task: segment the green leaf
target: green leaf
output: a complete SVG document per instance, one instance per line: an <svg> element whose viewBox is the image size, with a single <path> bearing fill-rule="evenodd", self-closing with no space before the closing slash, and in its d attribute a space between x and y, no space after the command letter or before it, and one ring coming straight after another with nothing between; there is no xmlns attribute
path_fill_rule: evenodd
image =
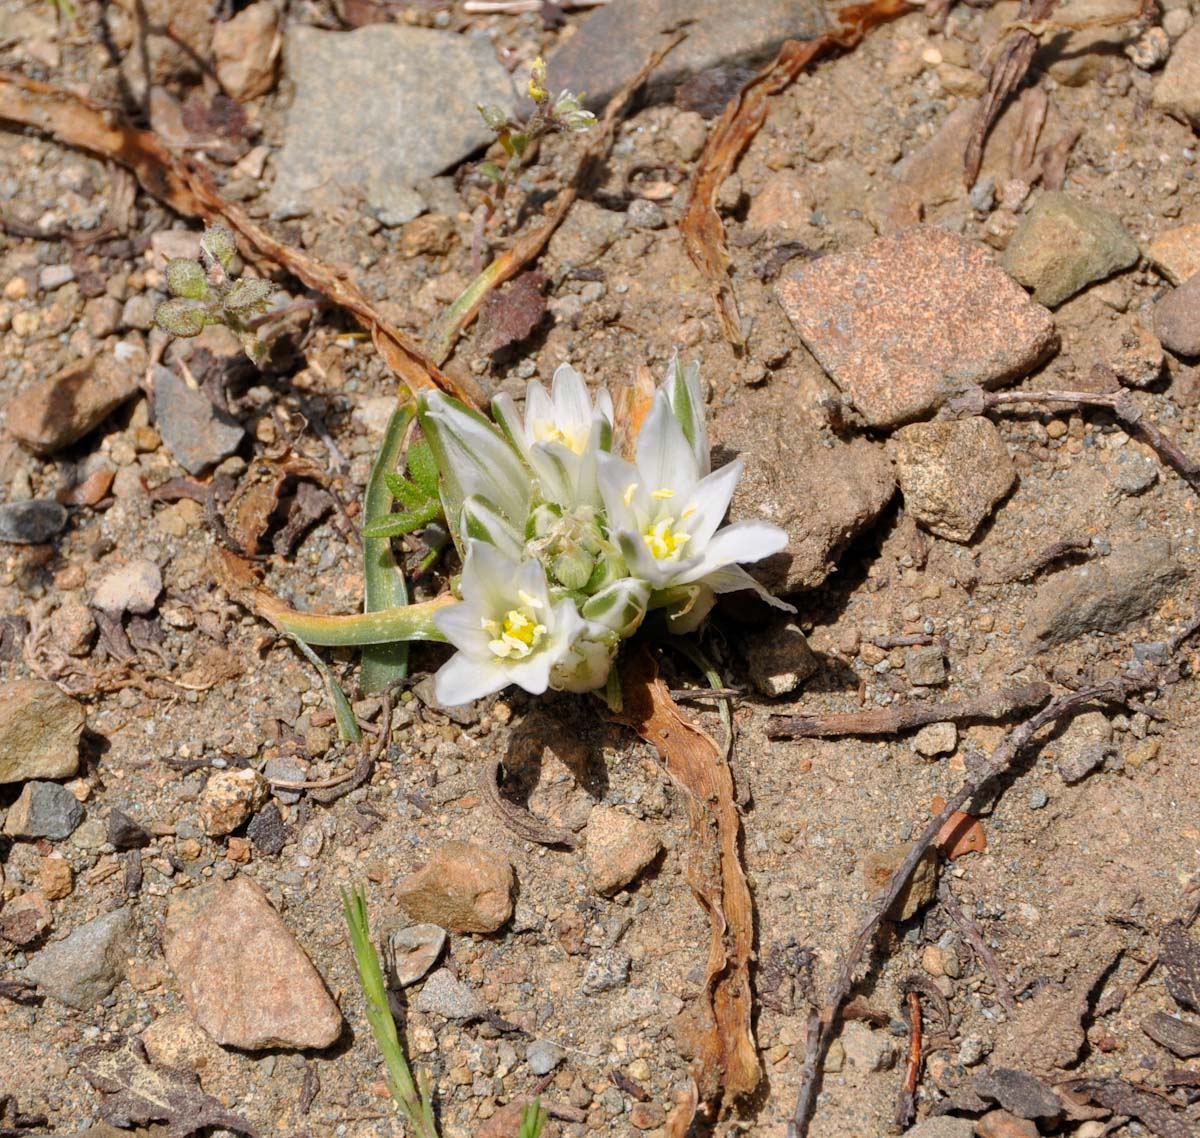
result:
<svg viewBox="0 0 1200 1138"><path fill-rule="evenodd" d="M166 282L171 293L176 297L195 300L204 300L210 291L206 273L198 261L188 258L172 258L167 262L165 272Z"/></svg>
<svg viewBox="0 0 1200 1138"><path fill-rule="evenodd" d="M237 281L222 302L226 308L240 314L249 312L265 306L274 285L269 281L253 278L244 278Z"/></svg>
<svg viewBox="0 0 1200 1138"><path fill-rule="evenodd" d="M363 527L363 538L375 540L390 539L410 533L432 521L440 512L440 503L432 502L427 509L420 512L406 512L391 514L378 518Z"/></svg>
<svg viewBox="0 0 1200 1138"><path fill-rule="evenodd" d="M274 626L284 633L301 639L310 645L344 647L358 647L377 644L390 644L400 641L426 641L445 642L446 638L434 621L435 613L448 602L442 599L388 608L375 612L335 616L286 610L271 612L269 618Z"/></svg>
<svg viewBox="0 0 1200 1138"><path fill-rule="evenodd" d="M385 482L392 496L410 510L417 511L423 508L429 503L431 496L401 475L395 473L385 474Z"/></svg>
<svg viewBox="0 0 1200 1138"><path fill-rule="evenodd" d="M524 1107L522 1113L518 1138L540 1138L541 1133L548 1119L548 1114L542 1107L539 1099L535 1098Z"/></svg>
<svg viewBox="0 0 1200 1138"><path fill-rule="evenodd" d="M201 253L227 270L237 252L235 239L231 231L224 226L218 224L207 228L201 240Z"/></svg>
<svg viewBox="0 0 1200 1138"><path fill-rule="evenodd" d="M477 171L484 176L496 183L502 183L504 174L502 169L497 163L490 161L486 161L479 164Z"/></svg>
<svg viewBox="0 0 1200 1138"><path fill-rule="evenodd" d="M193 299L175 298L166 301L159 305L155 313L155 321L159 327L173 335L188 338L197 336L212 320L203 304Z"/></svg>
<svg viewBox="0 0 1200 1138"><path fill-rule="evenodd" d="M301 638L293 636L293 641L300 650L319 671L326 683L333 705L340 736L343 741L357 743L361 742L362 737L360 729L350 703L332 671L318 655Z"/></svg>
<svg viewBox="0 0 1200 1138"><path fill-rule="evenodd" d="M431 498L437 498L439 491L439 473L434 453L427 440L422 436L413 440L409 447L407 455L407 464L410 475L416 484Z"/></svg>

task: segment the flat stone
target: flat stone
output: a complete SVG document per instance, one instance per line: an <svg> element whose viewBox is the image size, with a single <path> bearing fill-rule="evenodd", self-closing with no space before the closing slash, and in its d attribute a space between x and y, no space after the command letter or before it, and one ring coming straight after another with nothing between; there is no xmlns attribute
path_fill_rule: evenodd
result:
<svg viewBox="0 0 1200 1138"><path fill-rule="evenodd" d="M268 0L260 0L238 12L229 20L217 23L213 29L212 48L217 76L224 91L239 102L266 94L276 83L282 41L279 29L279 8Z"/></svg>
<svg viewBox="0 0 1200 1138"><path fill-rule="evenodd" d="M7 503L0 507L0 541L18 544L43 544L50 541L65 528L68 520L67 510L59 503L51 499L32 499Z"/></svg>
<svg viewBox="0 0 1200 1138"><path fill-rule="evenodd" d="M945 659L942 649L936 645L909 648L905 656L905 671L910 683L920 686L937 686L945 683L947 679Z"/></svg>
<svg viewBox="0 0 1200 1138"><path fill-rule="evenodd" d="M844 1025L840 1036L846 1061L863 1071L872 1072L889 1070L894 1065L896 1056L894 1046L884 1031L873 1029L865 1023L851 1020Z"/></svg>
<svg viewBox="0 0 1200 1138"><path fill-rule="evenodd" d="M1136 320L1117 324L1102 340L1104 356L1123 385L1139 388L1147 388L1155 385L1162 375L1164 359L1163 346L1158 337Z"/></svg>
<svg viewBox="0 0 1200 1138"><path fill-rule="evenodd" d="M300 201L319 211L360 196L377 210L404 209L406 197L393 197L393 188L409 189L416 181L448 169L494 138L477 109L477 104L498 104L506 109L515 103L513 85L487 37L391 24L374 24L347 33L294 25L288 33L285 51L286 70L295 87L270 198L275 206ZM371 115L361 114L362 93L370 92Z"/></svg>
<svg viewBox="0 0 1200 1138"><path fill-rule="evenodd" d="M1154 329L1163 346L1177 355L1190 358L1200 356L1200 271L1157 302L1154 307Z"/></svg>
<svg viewBox="0 0 1200 1138"><path fill-rule="evenodd" d="M85 358L44 379L34 381L21 388L7 406L7 423L9 432L29 448L40 454L50 454L71 444L93 429L118 407L140 391L139 376L133 367L119 363L112 355L99 355Z"/></svg>
<svg viewBox="0 0 1200 1138"><path fill-rule="evenodd" d="M474 844L452 841L442 845L422 869L405 877L396 887L396 898L399 905L415 921L433 923L453 933L489 933L500 929L512 915L512 896L515 880L511 865L502 853Z"/></svg>
<svg viewBox="0 0 1200 1138"><path fill-rule="evenodd" d="M148 1026L140 1037L150 1061L156 1066L165 1066L210 1075L230 1060L227 1054L184 1012L172 1012L161 1016Z"/></svg>
<svg viewBox="0 0 1200 1138"><path fill-rule="evenodd" d="M157 427L164 443L172 455L187 472L194 475L201 474L236 451L245 435L244 429L228 414L215 407L203 392L190 386L165 365L156 365L154 369L154 404Z"/></svg>
<svg viewBox="0 0 1200 1138"><path fill-rule="evenodd" d="M955 723L947 721L928 724L920 729L913 738L912 744L915 751L925 757L933 757L952 753L957 745L957 728Z"/></svg>
<svg viewBox="0 0 1200 1138"><path fill-rule="evenodd" d="M1160 233L1150 241L1145 250L1146 255L1172 284L1179 285L1200 272L1200 222L1172 227Z"/></svg>
<svg viewBox="0 0 1200 1138"><path fill-rule="evenodd" d="M163 951L193 1018L218 1043L248 1051L268 1048L321 1049L332 1045L342 1033L342 1016L312 963L257 884L242 876L226 882L217 882L174 896L168 912Z"/></svg>
<svg viewBox="0 0 1200 1138"><path fill-rule="evenodd" d="M55 645L70 656L81 657L90 654L97 632L97 627L94 616L86 604L66 603L55 610L50 619L50 629Z"/></svg>
<svg viewBox="0 0 1200 1138"><path fill-rule="evenodd" d="M271 785L270 790L272 796L284 804L294 804L300 800L303 791L274 785L278 782L304 782L308 776L307 768L294 757L271 758L264 764L263 775Z"/></svg>
<svg viewBox="0 0 1200 1138"><path fill-rule="evenodd" d="M892 438L900 486L908 512L917 523L937 536L967 544L996 505L1011 490L1017 479L1015 467L996 426L986 417L912 424L896 431Z"/></svg>
<svg viewBox="0 0 1200 1138"><path fill-rule="evenodd" d="M1055 574L1044 581L1026 612L1025 639L1030 644L1045 647L1063 644L1087 632L1118 632L1153 611L1186 575L1185 569L1173 554L1169 541L1159 537L1146 537L1114 548L1107 558Z"/></svg>
<svg viewBox="0 0 1200 1138"><path fill-rule="evenodd" d="M447 942L447 932L438 925L425 923L402 928L391 933L387 941L391 979L402 988L417 982L426 975L436 962Z"/></svg>
<svg viewBox="0 0 1200 1138"><path fill-rule="evenodd" d="M1172 47L1170 57L1154 89L1153 96L1154 106L1200 130L1200 23L1185 33Z"/></svg>
<svg viewBox="0 0 1200 1138"><path fill-rule="evenodd" d="M1018 1118L1004 1110L993 1110L982 1116L976 1124L976 1135L980 1138L1038 1138L1040 1132L1033 1121Z"/></svg>
<svg viewBox="0 0 1200 1138"><path fill-rule="evenodd" d="M1073 718L1068 724L1062 734L1052 745L1057 755L1057 768L1060 776L1068 785L1081 781L1104 763L1109 754L1113 753L1112 728L1107 717L1101 712L1087 712Z"/></svg>
<svg viewBox="0 0 1200 1138"><path fill-rule="evenodd" d="M1135 495L1142 493L1154 485L1158 478L1158 463L1139 451L1126 446L1120 450L1109 465L1104 468L1106 476L1117 490L1124 494Z"/></svg>
<svg viewBox="0 0 1200 1138"><path fill-rule="evenodd" d="M778 595L819 586L830 575L842 550L879 517L896 491L894 470L882 446L864 438L841 440L815 426L797 406L795 393L782 384L771 383L762 388L743 391L730 405L713 408L712 435L716 448L741 457L747 466L733 498L731 517L767 520L782 527L788 533L788 545L782 553L749 567L756 578Z"/></svg>
<svg viewBox="0 0 1200 1138"><path fill-rule="evenodd" d="M904 1133L904 1138L975 1138L974 1122L968 1118L961 1118L946 1115L926 1119Z"/></svg>
<svg viewBox="0 0 1200 1138"><path fill-rule="evenodd" d="M262 775L249 767L235 770L220 770L211 775L201 794L198 809L205 833L211 836L224 836L232 833L249 820L256 811L266 803L270 793L269 785Z"/></svg>
<svg viewBox="0 0 1200 1138"><path fill-rule="evenodd" d="M628 980L632 962L630 955L622 949L616 948L596 950L589 959L581 987L582 994L590 996L624 987Z"/></svg>
<svg viewBox="0 0 1200 1138"><path fill-rule="evenodd" d="M26 783L20 795L9 809L4 824L4 833L12 837L27 839L45 838L53 840L68 838L83 819L84 809L72 793L59 783L33 780Z"/></svg>
<svg viewBox="0 0 1200 1138"><path fill-rule="evenodd" d="M458 979L447 969L443 968L432 974L415 997L414 1006L418 1011L440 1015L446 1018L465 1022L481 1018L487 1014L487 1005L479 994Z"/></svg>
<svg viewBox="0 0 1200 1138"><path fill-rule="evenodd" d="M1055 349L1057 338L1052 317L998 268L984 248L935 226L917 226L894 237L881 238L858 251L828 256L791 272L775 286L782 305L808 348L871 426L892 426L927 414L970 386L995 387L1026 374Z"/></svg>
<svg viewBox="0 0 1200 1138"><path fill-rule="evenodd" d="M548 1040L535 1040L526 1048L526 1062L533 1074L537 1076L547 1075L559 1065L566 1056L566 1052L556 1044Z"/></svg>
<svg viewBox="0 0 1200 1138"><path fill-rule="evenodd" d="M1032 289L1035 301L1054 308L1087 286L1135 264L1140 254L1136 243L1114 215L1061 192L1048 192L1042 194L1014 233L1004 254L1003 265L1016 280Z"/></svg>
<svg viewBox="0 0 1200 1138"><path fill-rule="evenodd" d="M662 848L657 832L650 825L616 808L596 805L591 812L586 830L587 842L586 852L592 887L598 893L605 896L611 895L630 883L652 862Z"/></svg>
<svg viewBox="0 0 1200 1138"><path fill-rule="evenodd" d="M919 863L888 915L892 920L907 921L936 896L938 873L937 851L929 850ZM868 851L859 864L858 872L864 888L876 895L886 889L893 874L906 859L912 847L910 842L882 850Z"/></svg>
<svg viewBox="0 0 1200 1138"><path fill-rule="evenodd" d="M91 590L92 604L101 611L118 617L126 613L145 615L154 611L163 587L161 572L155 563L145 558L139 558L104 571Z"/></svg>
<svg viewBox="0 0 1200 1138"><path fill-rule="evenodd" d="M61 1003L81 1011L88 1011L108 996L124 976L127 959L131 953L134 923L131 911L123 907L101 915L79 927L64 939L44 946L24 970L23 978L37 984L42 992Z"/></svg>
<svg viewBox="0 0 1200 1138"><path fill-rule="evenodd" d="M819 663L801 629L794 621L788 620L776 623L764 631L753 633L747 637L745 650L751 682L760 693L771 698L790 694L819 669Z"/></svg>
<svg viewBox="0 0 1200 1138"><path fill-rule="evenodd" d="M734 6L722 0L614 0L584 20L573 35L549 57L549 82L555 92L564 88L582 96L589 107L600 108L643 67L649 52L666 38L661 34L687 21L687 38L671 51L647 81L644 96L650 103L671 100L677 86L698 73L720 66L756 65L770 59L786 39L814 39L829 28L822 5L812 0L747 0Z"/></svg>
<svg viewBox="0 0 1200 1138"><path fill-rule="evenodd" d="M43 937L52 924L51 912L47 897L41 891L35 890L20 895L8 902L0 913L0 938L22 948L33 945Z"/></svg>

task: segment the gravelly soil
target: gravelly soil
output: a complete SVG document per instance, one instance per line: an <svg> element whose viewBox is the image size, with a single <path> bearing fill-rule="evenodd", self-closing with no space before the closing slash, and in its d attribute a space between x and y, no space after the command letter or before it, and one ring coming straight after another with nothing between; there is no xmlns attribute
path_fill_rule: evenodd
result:
<svg viewBox="0 0 1200 1138"><path fill-rule="evenodd" d="M670 1021L699 994L708 929L676 854L688 820L653 752L583 698L506 695L450 717L406 691L393 719L394 741L368 783L332 805L282 804L291 840L276 856L203 834L196 803L211 768L295 756L313 780L345 770L356 756L338 744L320 679L304 660L215 586L210 557L216 539L196 502L165 503L149 491L183 471L162 443L139 396L80 441L45 459L0 440L6 499L52 496L103 464L117 471L111 494L77 509L53 546L3 546L0 612L30 622L27 657L0 664L6 679L46 666L87 704L86 768L78 787L88 818L68 840L0 845L7 900L33 889L51 846L73 865L75 889L52 905L53 939L123 902L136 913L136 951L124 982L91 1011L0 1002L0 1089L65 1133L96 1122L100 1098L74 1069L80 1048L172 1018L206 1089L274 1136L397 1134L341 922L339 888L365 882L377 927L403 923L392 887L445 839L472 839L509 857L520 885L514 921L494 937L453 936L449 963L515 1031L412 1011L405 1023L413 1061L433 1073L446 1138L474 1133L501 1105L535 1086L524 1053L534 1039L554 1040L567 1052L544 1095L576 1112L558 1132L666 1135L661 1116L615 1086L618 1069L667 1109L688 1079ZM1195 495L1168 469L1135 494L1113 477L1124 456L1141 449L1104 415L1025 410L994 416L1020 480L970 545L923 534L896 502L849 546L827 584L792 599L822 668L798 693L772 702L749 691L746 665L763 617L731 605L711 641L725 675L749 692L737 701L735 772L744 813L744 860L756 901L762 986L810 949L819 993L871 897L858 869L865 854L907 841L1004 733L996 725L964 725L952 753L922 758L911 738L768 741L767 718L928 700L1044 678L1106 677L1177 630L1197 607ZM955 7L941 35L917 12L874 33L856 52L823 64L774 101L768 120L722 193L750 356L734 358L675 226L698 149L696 118L669 104L640 109L624 123L601 182L587 190L540 263L550 280L550 314L532 339L489 359L466 337L452 364L491 389L515 391L567 359L590 377L619 384L644 363L659 372L675 346L702 361L719 437L789 401L799 430L826 431L833 386L800 342L757 266L784 239L824 254L864 246L915 200L925 219L1002 250L1021 216L1009 208L972 209L957 167L943 163L899 182L894 164L922 148L979 87L973 70L1016 6ZM873 1136L887 1132L907 1044L898 1020L904 976L931 972L950 1000L952 1038L927 1061L923 1103L954 1087L989 1053L1031 1070L1030 1040L1071 1026L1040 1022L1036 997L1077 985L1110 940L1125 949L1092 1003L1129 989L1119 1010L1088 1016L1079 1070L1158 1086L1165 1067L1184 1066L1140 1032L1149 1012L1175 1010L1158 973L1133 990L1164 923L1190 909L1199 862L1196 662L1183 655L1183 681L1108 719L1113 733L1104 765L1070 786L1056 768L1087 741L1081 723L1060 731L1020 765L984 818L989 848L944 867L950 888L992 946L1022 1009L1006 1017L987 973L938 907L894 930L858 990L896 1029L852 1026L828 1063L813 1136ZM325 979L350 1024L339 1045L321 1054L240 1054L197 1039L160 948L171 893L236 873L261 883ZM1111 44L1042 53L1051 103L1047 137L1080 127L1064 189L1115 214L1142 247L1167 228L1200 221L1195 133L1149 104L1158 73L1141 70ZM353 514L394 383L350 324L326 313L298 329L263 377L233 365L215 383L248 439L217 471L233 477L285 435L324 468ZM0 237L2 398L101 346L83 303L100 295L153 302L163 279L144 236L182 224L139 193L123 243L76 249L69 241ZM284 237L352 271L388 317L417 334L472 276L470 207L440 178L425 196L449 221L436 242L354 211L280 221ZM991 584L1057 541L1086 538L1100 555L1144 536L1166 537L1187 575L1145 619L1038 653L1023 636L1028 608L1054 574ZM530 808L548 821L580 828L594 802L620 806L657 829L666 851L629 889L608 900L591 890L584 853L540 848L512 835L477 788L483 759L508 756L536 785ZM95 227L124 182L107 164L18 129L0 132L0 213L44 229ZM161 566L164 590L128 681L116 679L107 648L65 658L46 622L58 607L87 602L89 583L105 568L137 556ZM1082 387L1167 286L1147 259L1056 309L1062 350L1024 383L1034 389ZM0 18L20 19L2 64L118 100L117 68L93 35L99 6L82 3L75 30L60 34L47 6L3 1ZM765 1072L761 1094L716 1129L781 1135L796 1098L807 1016L801 970L760 1008L755 1027ZM268 584L300 606L346 613L360 604L362 581L352 519L335 510L268 571ZM1196 371L1172 357L1143 406L1187 453L1199 454ZM122 856L105 843L105 819L119 808L152 832L141 893L126 900ZM876 638L930 635L946 649L947 685L914 687L905 671L907 648L876 649ZM664 228L626 224L627 186L648 168L680 189L663 197ZM498 45L526 59L556 39L534 16L487 17ZM552 191L570 167L576 141L552 138L525 188ZM248 106L251 125L272 148L282 137L286 87ZM628 954L630 975L606 991L583 994L588 966L613 951ZM110 335L139 369L153 337L129 307ZM71 263L77 280L51 291L36 288L40 269ZM0 941L0 971L15 975L37 952ZM804 186L801 208L765 194L784 174ZM515 737L545 744L539 771L516 762ZM299 1113L307 1069L321 1086L307 1115ZM1009 156L1002 145L988 160L1002 189ZM667 660L673 685L697 682L681 661ZM417 673L436 667L440 654L415 652ZM195 690L166 689L159 676L184 677ZM288 19L333 19L313 4ZM698 709L697 720L719 735L718 716ZM0 805L10 806L21 787L0 787ZM858 431L882 448L886 433Z"/></svg>

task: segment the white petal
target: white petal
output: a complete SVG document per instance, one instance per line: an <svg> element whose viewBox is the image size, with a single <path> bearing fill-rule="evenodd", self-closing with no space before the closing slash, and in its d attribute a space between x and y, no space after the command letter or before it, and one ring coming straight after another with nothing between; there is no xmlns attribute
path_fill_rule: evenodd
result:
<svg viewBox="0 0 1200 1138"><path fill-rule="evenodd" d="M727 566L758 561L784 549L789 541L786 532L773 524L759 521L740 521L718 531L705 546L697 563L676 578L678 583L686 583L708 577L712 573Z"/></svg>
<svg viewBox="0 0 1200 1138"><path fill-rule="evenodd" d="M595 401L595 408L596 414L607 422L610 428L614 421L615 414L612 399L607 387L602 387L596 392Z"/></svg>
<svg viewBox="0 0 1200 1138"><path fill-rule="evenodd" d="M638 491L645 493L644 488L639 485L641 478L637 469L627 461L609 453L601 453L598 457L598 483L610 527L615 530L633 530L637 528L637 516L633 505L634 497L627 502L629 487L636 486L635 497Z"/></svg>
<svg viewBox="0 0 1200 1138"><path fill-rule="evenodd" d="M544 619L543 623L550 625L552 620L547 584L544 569L538 561L530 558L520 564L519 568L515 567L509 576L509 596L519 602L522 593L534 599L541 607L539 614L550 619Z"/></svg>
<svg viewBox="0 0 1200 1138"><path fill-rule="evenodd" d="M560 443L540 442L530 448L529 456L532 467L539 480L542 496L548 500L568 508L575 504L579 463L578 456L567 447Z"/></svg>
<svg viewBox="0 0 1200 1138"><path fill-rule="evenodd" d="M698 554L704 549L724 519L735 488L744 468L742 460L735 460L707 476L697 483L683 510L695 509L693 513L680 523L691 537L691 549Z"/></svg>
<svg viewBox="0 0 1200 1138"><path fill-rule="evenodd" d="M479 662L458 651L434 676L434 690L436 699L444 706L452 706L469 702L494 693L507 685L511 681L503 668Z"/></svg>
<svg viewBox="0 0 1200 1138"><path fill-rule="evenodd" d="M652 407L643 424L637 442L637 468L649 493L659 490L668 489L681 496L689 491L701 477L696 457L672 411L666 393L661 390L656 396Z"/></svg>
<svg viewBox="0 0 1200 1138"><path fill-rule="evenodd" d="M568 428L571 435L582 434L589 429L593 413L592 402L585 382L581 374L568 364L562 364L555 371L552 383L552 397L558 423Z"/></svg>
<svg viewBox="0 0 1200 1138"><path fill-rule="evenodd" d="M493 398L491 406L494 417L508 439L519 452L527 458L529 443L522 418L518 412L513 398L508 393L501 393Z"/></svg>
<svg viewBox="0 0 1200 1138"><path fill-rule="evenodd" d="M531 445L538 440L538 427L542 425L552 427L556 424L556 418L554 402L541 383L535 380L528 383L525 405L525 414L524 423L527 442Z"/></svg>
<svg viewBox="0 0 1200 1138"><path fill-rule="evenodd" d="M699 583L707 586L717 593L724 593L751 590L770 606L785 612L793 613L797 611L795 607L777 598L767 590L755 579L743 569L737 566L728 566L712 573L701 579Z"/></svg>
<svg viewBox="0 0 1200 1138"><path fill-rule="evenodd" d="M517 586L518 564L499 550L485 542L473 541L468 544L462 579L461 589L464 600L478 605L481 613L491 616L501 615L513 606Z"/></svg>
<svg viewBox="0 0 1200 1138"><path fill-rule="evenodd" d="M464 501L460 526L463 539L467 541L478 541L493 545L515 561L519 560L523 553L523 539L503 515L492 504L479 497L471 497Z"/></svg>
<svg viewBox="0 0 1200 1138"><path fill-rule="evenodd" d="M660 590L668 587L676 581L681 573L699 564L700 559L673 561L660 561L654 557L641 534L621 531L616 536L631 575L649 582L654 590Z"/></svg>
<svg viewBox="0 0 1200 1138"><path fill-rule="evenodd" d="M440 609L434 615L434 622L452 645L471 656L486 657L490 638L481 626L481 621L489 614L476 602L460 602Z"/></svg>
<svg viewBox="0 0 1200 1138"><path fill-rule="evenodd" d="M680 423L696 458L700 475L706 475L710 469L709 447L705 419L703 394L699 379L699 364L695 362L683 368L676 351L668 367L665 385L673 412Z"/></svg>
<svg viewBox="0 0 1200 1138"><path fill-rule="evenodd" d="M506 663L504 682L516 684L532 694L542 694L549 685L550 672L555 661L551 652L539 651L518 662Z"/></svg>

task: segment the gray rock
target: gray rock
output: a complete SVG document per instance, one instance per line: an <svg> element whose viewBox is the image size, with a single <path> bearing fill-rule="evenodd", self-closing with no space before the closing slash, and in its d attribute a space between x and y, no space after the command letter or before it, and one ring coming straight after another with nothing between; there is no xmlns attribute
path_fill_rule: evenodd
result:
<svg viewBox="0 0 1200 1138"><path fill-rule="evenodd" d="M4 833L12 837L28 839L41 838L60 840L68 838L85 816L83 807L71 792L58 783L34 780L26 783L21 794L8 811L4 825Z"/></svg>
<svg viewBox="0 0 1200 1138"><path fill-rule="evenodd" d="M415 998L414 1005L418 1011L437 1014L449 1019L464 1021L478 1019L486 1015L487 1007L482 998L473 990L461 982L448 970L443 968L432 974L427 980Z"/></svg>
<svg viewBox="0 0 1200 1138"><path fill-rule="evenodd" d="M1027 612L1024 636L1030 644L1042 647L1063 644L1087 632L1117 632L1145 616L1160 604L1171 591L1186 575L1185 569L1174 556L1169 541L1159 537L1146 537L1117 547L1107 558L1058 573L1044 581Z"/></svg>
<svg viewBox="0 0 1200 1138"><path fill-rule="evenodd" d="M144 615L153 612L163 587L161 572L155 563L144 558L138 558L104 572L92 589L92 604L99 610L113 616L120 616L126 613Z"/></svg>
<svg viewBox="0 0 1200 1138"><path fill-rule="evenodd" d="M936 645L910 648L906 653L905 668L909 680L912 684L922 686L937 686L945 683L947 679L945 659L941 648Z"/></svg>
<svg viewBox="0 0 1200 1138"><path fill-rule="evenodd" d="M67 510L59 503L51 499L33 499L8 503L0 507L0 541L21 544L42 544L48 542L65 528L68 518Z"/></svg>
<svg viewBox="0 0 1200 1138"><path fill-rule="evenodd" d="M996 427L985 417L914 424L897 431L892 437L900 485L907 510L920 525L940 537L967 544L995 506L1010 491L1018 476L1008 451Z"/></svg>
<svg viewBox="0 0 1200 1138"><path fill-rule="evenodd" d="M1158 468L1156 463L1138 450L1126 447L1118 451L1112 462L1105 468L1105 472L1115 488L1125 494L1134 495L1141 493L1153 486L1158 477Z"/></svg>
<svg viewBox="0 0 1200 1138"><path fill-rule="evenodd" d="M38 279L38 288L47 292L55 290L74 280L76 275L74 269L68 264L45 265L39 272Z"/></svg>
<svg viewBox="0 0 1200 1138"><path fill-rule="evenodd" d="M1003 265L1017 281L1033 290L1034 299L1052 309L1087 286L1135 264L1139 256L1138 245L1112 214L1060 192L1048 192L1041 196L1013 235L1003 257Z"/></svg>
<svg viewBox="0 0 1200 1138"><path fill-rule="evenodd" d="M268 782L301 782L307 779L308 775L307 769L294 757L270 758L264 765L262 773ZM280 802L287 804L293 804L299 801L304 791L272 786L271 795Z"/></svg>
<svg viewBox="0 0 1200 1138"><path fill-rule="evenodd" d="M874 1030L864 1022L852 1021L844 1025L840 1036L846 1060L852 1065L864 1071L871 1072L889 1070L895 1063L896 1053L891 1041L885 1032Z"/></svg>
<svg viewBox="0 0 1200 1138"><path fill-rule="evenodd" d="M549 80L555 92L564 87L584 97L588 106L598 108L635 75L664 32L688 20L687 38L668 55L647 82L645 98L654 103L671 99L678 84L698 73L722 65L751 65L767 61L786 39L813 39L828 29L823 7L812 0L750 0L732 5L723 0L614 0L581 23L576 33L553 53L549 61Z"/></svg>
<svg viewBox="0 0 1200 1138"><path fill-rule="evenodd" d="M346 33L295 25L288 35L284 54L288 75L296 85L270 199L274 206L299 200L320 211L352 198L364 197L375 210L404 212L412 206L408 190L418 179L443 172L492 139L476 104L498 104L506 108L514 103L512 83L487 38L391 24L374 24ZM363 93L370 93L371 114L362 114Z"/></svg>
<svg viewBox="0 0 1200 1138"><path fill-rule="evenodd" d="M131 950L133 918L129 909L121 908L104 914L81 926L63 940L43 947L23 972L23 978L37 984L42 991L59 1002L80 1011L87 1011L108 996L124 976L126 960Z"/></svg>
<svg viewBox="0 0 1200 1138"><path fill-rule="evenodd" d="M1112 727L1107 717L1101 712L1087 712L1072 719L1054 746L1058 752L1057 769L1064 782L1072 784L1080 781L1104 763L1105 759L1113 752L1112 741Z"/></svg>
<svg viewBox="0 0 1200 1138"><path fill-rule="evenodd" d="M123 327L147 332L154 327L156 310L165 298L156 292L146 292L133 295L126 301L122 310L120 323Z"/></svg>
<svg viewBox="0 0 1200 1138"><path fill-rule="evenodd" d="M1173 45L1170 58L1154 90L1153 102L1156 107L1200 130L1200 23L1190 29Z"/></svg>
<svg viewBox="0 0 1200 1138"><path fill-rule="evenodd" d="M1049 803L1049 797L1046 791L1042 788L1036 787L1029 792L1028 799L1028 805L1031 810L1036 810L1044 808Z"/></svg>
<svg viewBox="0 0 1200 1138"><path fill-rule="evenodd" d="M581 201L575 204L550 241L547 253L564 271L585 266L596 260L617 240L623 235L624 215L614 211L606 210L591 202Z"/></svg>
<svg viewBox="0 0 1200 1138"><path fill-rule="evenodd" d="M1181 357L1200 357L1200 273L1198 273L1157 302L1154 308L1154 329L1163 346Z"/></svg>
<svg viewBox="0 0 1200 1138"><path fill-rule="evenodd" d="M1053 318L1000 270L983 247L935 226L917 226L852 252L830 255L792 270L775 286L782 306L806 345L871 426L891 426L926 415L969 386L995 387L1026 374L1057 347Z"/></svg>
<svg viewBox="0 0 1200 1138"><path fill-rule="evenodd" d="M563 1060L566 1054L562 1048L548 1040L535 1040L526 1048L526 1062L533 1074L539 1076L547 1075L557 1067Z"/></svg>
<svg viewBox="0 0 1200 1138"><path fill-rule="evenodd" d="M663 210L656 202L642 198L635 198L629 205L626 216L629 224L635 228L655 230L665 228L667 220Z"/></svg>
<svg viewBox="0 0 1200 1138"><path fill-rule="evenodd" d="M593 995L623 987L627 982L632 962L629 954L621 949L601 949L592 956L586 969L581 988L584 995Z"/></svg>
<svg viewBox="0 0 1200 1138"><path fill-rule="evenodd" d="M747 638L746 653L751 682L760 693L770 698L789 694L819 669L819 663L799 626L793 621L782 621L761 632L752 634Z"/></svg>
<svg viewBox="0 0 1200 1138"><path fill-rule="evenodd" d="M406 987L417 982L426 975L436 962L447 942L447 932L438 925L425 923L402 928L391 933L387 942L392 977L399 986Z"/></svg>
<svg viewBox="0 0 1200 1138"><path fill-rule="evenodd" d="M377 209L375 217L385 228L394 228L402 226L415 219L427 210L427 205L421 194L415 189L397 186L389 190L390 203L388 207Z"/></svg>
<svg viewBox="0 0 1200 1138"><path fill-rule="evenodd" d="M239 446L245 434L244 430L232 417L215 407L203 392L190 386L166 366L156 365L154 369L154 402L156 422L164 443L174 457L187 472L194 475L201 474L233 453Z"/></svg>

